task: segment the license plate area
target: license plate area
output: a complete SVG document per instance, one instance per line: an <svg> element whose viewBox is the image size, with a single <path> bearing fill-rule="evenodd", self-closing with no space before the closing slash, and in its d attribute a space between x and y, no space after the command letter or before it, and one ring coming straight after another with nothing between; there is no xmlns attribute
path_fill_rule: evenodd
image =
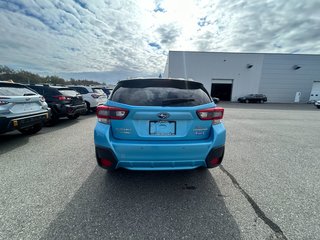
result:
<svg viewBox="0 0 320 240"><path fill-rule="evenodd" d="M176 122L174 121L150 121L149 124L149 134L155 136L172 136L176 135Z"/></svg>
<svg viewBox="0 0 320 240"><path fill-rule="evenodd" d="M47 117L47 115L41 115L43 116L39 116L27 118L15 120L12 121L13 125L16 129L21 129L33 126L33 125L41 123L45 123L43 122L46 121Z"/></svg>
<svg viewBox="0 0 320 240"><path fill-rule="evenodd" d="M37 105L32 103L25 103L27 104L23 104L23 110L26 111L31 111L37 109Z"/></svg>

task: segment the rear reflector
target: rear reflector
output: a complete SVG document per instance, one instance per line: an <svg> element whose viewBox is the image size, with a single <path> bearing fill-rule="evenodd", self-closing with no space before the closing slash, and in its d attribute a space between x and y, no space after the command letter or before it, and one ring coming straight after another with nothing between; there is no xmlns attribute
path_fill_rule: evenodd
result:
<svg viewBox="0 0 320 240"><path fill-rule="evenodd" d="M221 120L223 118L224 110L225 109L218 107L214 107L216 108L210 108L199 110L197 112L198 117L202 120Z"/></svg>
<svg viewBox="0 0 320 240"><path fill-rule="evenodd" d="M41 102L45 102L45 98L44 97L40 95L39 98Z"/></svg>
<svg viewBox="0 0 320 240"><path fill-rule="evenodd" d="M216 157L214 158L209 161L212 166L215 165L217 165L221 163L221 159L218 157Z"/></svg>
<svg viewBox="0 0 320 240"><path fill-rule="evenodd" d="M207 167L210 168L216 167L220 165L223 159L224 153L224 146L214 149L211 150L206 158Z"/></svg>
<svg viewBox="0 0 320 240"><path fill-rule="evenodd" d="M104 106L98 106L96 112L98 119L99 123L100 122L109 124L110 120L109 122L110 119L120 120L125 119L128 114L129 111L126 109L118 108L116 107L106 106L102 105Z"/></svg>
<svg viewBox="0 0 320 240"><path fill-rule="evenodd" d="M100 162L103 167L110 167L114 164L113 163L111 160L102 158L101 160L100 158Z"/></svg>

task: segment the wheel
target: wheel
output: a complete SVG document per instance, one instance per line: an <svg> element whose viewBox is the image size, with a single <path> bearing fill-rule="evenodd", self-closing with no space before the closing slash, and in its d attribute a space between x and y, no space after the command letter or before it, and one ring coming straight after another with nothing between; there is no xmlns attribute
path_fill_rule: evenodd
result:
<svg viewBox="0 0 320 240"><path fill-rule="evenodd" d="M78 119L77 118L81 115L77 114L73 114L75 115L68 115L67 117L72 120Z"/></svg>
<svg viewBox="0 0 320 240"><path fill-rule="evenodd" d="M19 129L20 132L25 135L30 135L34 134L38 132L42 129L42 124L37 124L33 126L28 128L23 129Z"/></svg>
<svg viewBox="0 0 320 240"><path fill-rule="evenodd" d="M59 116L55 113L53 111L51 118L46 124L46 126L51 126L55 125L58 121L59 120Z"/></svg>
<svg viewBox="0 0 320 240"><path fill-rule="evenodd" d="M317 106L318 109L320 109L320 106Z"/></svg>
<svg viewBox="0 0 320 240"><path fill-rule="evenodd" d="M246 98L245 103L249 103L249 100L247 99Z"/></svg>
<svg viewBox="0 0 320 240"><path fill-rule="evenodd" d="M264 102L261 98L260 103L264 103Z"/></svg>

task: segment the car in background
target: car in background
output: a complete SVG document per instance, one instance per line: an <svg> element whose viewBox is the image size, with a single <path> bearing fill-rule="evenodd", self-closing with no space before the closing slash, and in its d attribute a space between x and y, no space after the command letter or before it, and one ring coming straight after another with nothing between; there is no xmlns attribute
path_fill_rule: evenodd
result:
<svg viewBox="0 0 320 240"><path fill-rule="evenodd" d="M222 122L224 108L218 108L202 84L196 81L173 79L133 79L119 81L108 101L103 105L97 107L97 121L94 133L95 148L98 165L105 169L112 170L119 168L125 168L131 170L185 170L203 167L208 168L219 166L223 159L226 136L226 131Z"/></svg>
<svg viewBox="0 0 320 240"><path fill-rule="evenodd" d="M94 89L100 89L104 92L107 97L109 97L111 94L113 89L102 86L98 86L100 87L91 87Z"/></svg>
<svg viewBox="0 0 320 240"><path fill-rule="evenodd" d="M267 102L267 98L266 95L262 94L249 94L247 95L246 95L242 97L238 98L238 102L243 103L263 103Z"/></svg>
<svg viewBox="0 0 320 240"><path fill-rule="evenodd" d="M107 100L107 95L100 89L102 88L95 88L87 86L82 86L76 85L78 86L67 86L70 88L75 90L81 94L86 104L87 109L87 113L89 113L91 111L95 111L97 106L98 106L105 103Z"/></svg>
<svg viewBox="0 0 320 240"><path fill-rule="evenodd" d="M93 91L96 93L103 95L105 95L105 97L108 97L108 94L106 93L107 91L105 90L108 90L102 87L92 87ZM110 95L110 90L109 93Z"/></svg>
<svg viewBox="0 0 320 240"><path fill-rule="evenodd" d="M212 99L214 102L216 104L220 102L220 99L216 97L212 97Z"/></svg>
<svg viewBox="0 0 320 240"><path fill-rule="evenodd" d="M67 117L70 119L77 119L81 114L85 114L87 109L86 104L83 99L80 93L72 89L65 87L60 86L40 85L29 85L27 86L43 96L51 109L51 119L50 123L53 124L57 122L60 119L58 118Z"/></svg>
<svg viewBox="0 0 320 240"><path fill-rule="evenodd" d="M314 105L319 109L320 109L320 100L316 101L315 101Z"/></svg>
<svg viewBox="0 0 320 240"><path fill-rule="evenodd" d="M0 133L4 133L10 131L17 130L24 134L34 134L41 130L46 121L48 120L50 111L47 104L42 96L36 93L30 89L21 84L6 82L0 82Z"/></svg>

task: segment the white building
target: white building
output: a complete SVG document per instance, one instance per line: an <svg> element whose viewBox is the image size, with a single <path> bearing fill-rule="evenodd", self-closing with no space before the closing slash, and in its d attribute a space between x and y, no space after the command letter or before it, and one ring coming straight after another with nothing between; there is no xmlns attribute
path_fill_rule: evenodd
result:
<svg viewBox="0 0 320 240"><path fill-rule="evenodd" d="M320 99L320 55L300 54L280 54L258 53L237 53L203 52L170 51L168 57L164 73L164 77L175 78L190 78L202 82L212 96L218 97L222 100L230 101L237 101L238 97L253 93L259 93L267 95L269 102L289 103L294 101L305 102L315 99Z"/></svg>

